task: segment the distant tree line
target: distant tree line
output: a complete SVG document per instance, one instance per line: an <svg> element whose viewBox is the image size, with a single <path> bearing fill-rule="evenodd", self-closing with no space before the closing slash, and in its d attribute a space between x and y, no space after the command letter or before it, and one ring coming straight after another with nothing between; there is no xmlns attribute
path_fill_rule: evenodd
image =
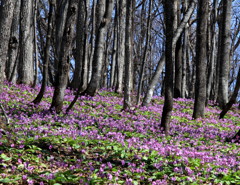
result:
<svg viewBox="0 0 240 185"><path fill-rule="evenodd" d="M21 84L26 84L34 87L41 83L41 90L33 101L36 105L40 102L47 86L54 86L54 92L50 109L58 113L62 111L65 89L70 88L76 91L74 100L66 111L68 111L73 107L79 96L86 95L95 96L101 88L112 88L116 93L123 94L123 109L128 110L135 105L147 106L151 101L153 95L164 96L165 101L160 125L168 135L173 103L173 98L194 98L194 104L193 119L204 117L205 108L210 100L214 101L222 110L220 118L224 117L233 104L237 102L240 83L239 57L240 53L240 25L239 2L232 0L79 0L0 0L0 80Z"/></svg>

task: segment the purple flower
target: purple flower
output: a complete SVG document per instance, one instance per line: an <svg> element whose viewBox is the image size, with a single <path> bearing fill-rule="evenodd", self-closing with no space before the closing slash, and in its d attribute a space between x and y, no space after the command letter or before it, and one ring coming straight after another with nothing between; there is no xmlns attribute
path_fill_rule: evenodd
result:
<svg viewBox="0 0 240 185"><path fill-rule="evenodd" d="M27 177L27 175L23 175L22 178L22 180L27 180L28 175Z"/></svg>

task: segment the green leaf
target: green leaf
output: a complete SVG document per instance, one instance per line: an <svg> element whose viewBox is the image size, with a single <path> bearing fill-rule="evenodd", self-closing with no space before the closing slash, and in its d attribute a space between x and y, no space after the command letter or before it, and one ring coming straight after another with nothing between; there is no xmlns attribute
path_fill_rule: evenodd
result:
<svg viewBox="0 0 240 185"><path fill-rule="evenodd" d="M12 159L13 158L8 157L6 154L2 153L1 156L1 157L4 161L8 161Z"/></svg>
<svg viewBox="0 0 240 185"><path fill-rule="evenodd" d="M0 179L0 182L5 183L10 183L11 181L11 179L7 178L3 179Z"/></svg>
<svg viewBox="0 0 240 185"><path fill-rule="evenodd" d="M138 185L138 181L133 181L133 183L134 185Z"/></svg>

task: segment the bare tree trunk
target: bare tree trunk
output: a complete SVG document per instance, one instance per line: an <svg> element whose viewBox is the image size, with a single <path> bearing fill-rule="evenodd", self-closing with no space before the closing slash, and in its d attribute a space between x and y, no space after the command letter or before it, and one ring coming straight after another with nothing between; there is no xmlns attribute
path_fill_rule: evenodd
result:
<svg viewBox="0 0 240 185"><path fill-rule="evenodd" d="M0 18L1 16L0 23L0 85L1 86L3 81L5 78L5 65L7 61L8 47L9 39L10 41L11 28L13 17L14 8L16 1L17 0L3 0L2 2L1 0L0 11ZM2 88L0 86L0 92L1 92Z"/></svg>
<svg viewBox="0 0 240 185"><path fill-rule="evenodd" d="M19 56L18 79L18 83L28 84L29 85L33 85L34 79L34 59L33 55L34 51L34 43L33 28L34 30L33 21L33 1L31 0L22 0L21 2L21 6L20 27L20 46L21 44Z"/></svg>
<svg viewBox="0 0 240 185"><path fill-rule="evenodd" d="M54 93L52 100L52 103L50 108L51 110L55 108L55 112L59 113L62 111L64 96L64 92L67 86L68 81L69 69L70 55L73 38L74 30L74 26L76 21L77 15L78 4L78 0L71 0L68 9L66 22L65 26L61 45L60 56L58 66L58 71L56 77L56 83Z"/></svg>
<svg viewBox="0 0 240 185"><path fill-rule="evenodd" d="M187 26L184 30L184 35L183 48L182 65L182 74L181 95L182 98L185 98L187 93L187 87L186 89L187 81L187 62L188 58L187 55L188 47L189 33L188 28Z"/></svg>
<svg viewBox="0 0 240 185"><path fill-rule="evenodd" d="M95 46L95 49L93 59L93 64L92 75L91 80L84 94L89 94L87 95L93 96L96 94L99 89L101 80L102 69L103 63L103 59L104 41L104 37L106 33L108 24L111 20L111 18L113 7L113 0L106 0L105 5L106 5L104 17L102 19L97 31Z"/></svg>
<svg viewBox="0 0 240 185"><path fill-rule="evenodd" d="M43 70L43 74L42 72L43 77L40 91L36 98L33 101L34 104L40 103L43 97L47 86L48 79L48 75L49 57L50 57L49 54L50 50L49 52L51 41L51 39L53 28L52 24L53 20L53 10L55 6L55 0L51 0L50 2L49 9L48 20L48 24L46 40L46 44L44 53Z"/></svg>
<svg viewBox="0 0 240 185"><path fill-rule="evenodd" d="M175 47L173 44L173 38L174 32L176 28L174 28L174 24L176 17L176 5L177 1L175 0L165 0L163 5L164 9L164 16L166 28L165 34L166 36L165 52L166 62L166 67L165 84L165 88L164 97L165 97L163 110L162 114L161 123L160 127L164 130L166 135L168 135L170 130L169 126L169 122L170 122L173 105L173 69L175 54Z"/></svg>
<svg viewBox="0 0 240 185"><path fill-rule="evenodd" d="M96 10L96 5L95 0L93 0L92 5L92 19L91 23L92 21L91 37L90 41L91 45L89 57L88 70L88 83L90 82L92 75L92 64L94 52L94 46L95 48L94 44L95 40L94 37L95 39L95 34L96 26L95 28L96 16L95 14Z"/></svg>
<svg viewBox="0 0 240 185"><path fill-rule="evenodd" d="M162 70L165 60L165 53L164 56L162 56L159 62L156 70L150 82L148 89L146 93L143 101L142 106L148 106L152 98L154 89L156 85L161 74ZM185 27L186 27L189 20L195 7L196 2L197 1L193 0L186 13L181 23L175 32L174 36L172 40L173 40L173 46L176 45L176 42L182 33Z"/></svg>
<svg viewBox="0 0 240 185"><path fill-rule="evenodd" d="M187 91L186 84L187 86L187 60L189 59L187 55L188 54L189 32L189 24L187 23L184 29L183 35L184 35L183 39L183 43L182 60L182 73L181 90L181 97L184 98L186 97ZM188 1L190 0L184 0L183 9L184 13L184 17L187 12L188 6Z"/></svg>
<svg viewBox="0 0 240 185"><path fill-rule="evenodd" d="M125 24L126 6L126 0L119 0L119 21L118 26L119 24L118 37L118 41L117 50L118 54L117 55L117 80L115 92L116 90L116 92L121 94L123 90L123 72L125 56L125 30L126 22Z"/></svg>
<svg viewBox="0 0 240 185"><path fill-rule="evenodd" d="M175 73L174 90L174 98L178 98L181 97L182 92L181 94L182 76L182 62L183 64L182 57L182 33L178 40L176 44L175 55ZM180 6L181 1L178 1L177 4L177 25L179 25L181 20L181 11Z"/></svg>
<svg viewBox="0 0 240 185"><path fill-rule="evenodd" d="M234 89L234 91L229 101L224 108L220 114L220 118L219 116L220 119L224 118L224 117L226 114L231 108L234 103L236 103L236 101L240 87L240 69L239 67L238 74L236 84L236 85Z"/></svg>
<svg viewBox="0 0 240 185"><path fill-rule="evenodd" d="M11 28L11 34L10 38L9 43L8 57L6 65L6 74L7 80L11 82L16 83L16 77L17 79L16 71L18 62L17 57L19 49L19 23L20 11L20 7L21 1L16 1L13 14L13 18ZM13 77L11 80L11 76Z"/></svg>
<svg viewBox="0 0 240 185"><path fill-rule="evenodd" d="M81 74L81 82L80 87L81 85L81 91L85 90L87 88L88 80L88 61L89 63L88 56L89 47L88 42L88 21L89 23L88 19L89 13L88 15L89 5L89 0L85 0L85 15L84 26L85 24L84 31L84 41L83 62Z"/></svg>
<svg viewBox="0 0 240 185"><path fill-rule="evenodd" d="M154 90L156 85L159 80L159 78L162 72L165 61L165 55L164 53L161 57L161 58L158 63L156 70L154 73L148 86L148 88L143 100L142 105L143 106L148 106L152 98Z"/></svg>
<svg viewBox="0 0 240 185"><path fill-rule="evenodd" d="M34 18L33 23L34 27L33 25L34 37L34 53L35 57L34 66L34 78L33 87L35 87L37 85L38 81L38 65L39 67L38 58L38 53L37 38L37 14L38 4L38 0L35 0L34 3Z"/></svg>
<svg viewBox="0 0 240 185"><path fill-rule="evenodd" d="M55 31L55 53L54 68L53 75L55 76L57 72L58 66L58 62L60 59L61 44L62 42L65 25L67 16L68 9L69 3L71 1L67 0L60 0L62 1L57 0L56 3L56 13L55 26L56 24Z"/></svg>
<svg viewBox="0 0 240 185"><path fill-rule="evenodd" d="M115 69L116 71L116 66L117 52L118 36L117 38L118 30L118 9L119 9L118 5L118 1L116 1L115 14L114 20L113 37L113 43L112 47L113 47L111 60L111 64L110 79L109 87L112 88L114 87L114 80L116 76Z"/></svg>
<svg viewBox="0 0 240 185"><path fill-rule="evenodd" d="M142 93L143 79L145 71L146 62L148 49L149 47L150 42L149 44L149 42L151 34L151 16L152 4L152 0L149 0L149 8L148 13L147 26L146 39L146 43L144 49L142 64L141 66L140 77L138 85L137 102L136 104L138 105L140 101L140 97Z"/></svg>
<svg viewBox="0 0 240 185"><path fill-rule="evenodd" d="M199 0L198 2L198 6L197 21L198 19L197 26L197 31L196 52L196 75L195 94L195 98L194 107L193 118L196 119L200 117L204 117L205 108L206 94L206 73L207 55L206 51L207 37L208 16L208 14L209 0Z"/></svg>
<svg viewBox="0 0 240 185"><path fill-rule="evenodd" d="M216 28L215 23L216 25L217 11L217 5L218 1L216 0L214 0L213 5L213 16L212 23L211 27L208 28L211 29L211 49L210 60L210 64L208 68L207 86L207 92L206 105L207 105L210 95L212 88L212 84L213 80L214 70L216 55Z"/></svg>
<svg viewBox="0 0 240 185"><path fill-rule="evenodd" d="M228 101L228 85L229 65L230 49L231 43L230 45L231 39L230 37L231 33L231 13L232 1L227 0L223 0L223 7L222 24L221 36L220 34L221 40L221 50L219 54L220 56L220 68L219 79L218 100L219 106L223 109L226 104Z"/></svg>
<svg viewBox="0 0 240 185"><path fill-rule="evenodd" d="M123 109L125 110L130 109L131 105L131 101L132 81L132 70L133 62L132 42L132 37L133 15L133 0L126 0L126 18L125 37L125 71L124 90L124 98Z"/></svg>
<svg viewBox="0 0 240 185"><path fill-rule="evenodd" d="M75 89L78 87L81 82L81 75L83 63L84 55L84 42L85 32L86 25L84 25L85 19L85 4L83 0L81 1L79 1L78 14L76 29L76 47L75 64L75 68L73 76L73 79L71 83L71 87Z"/></svg>

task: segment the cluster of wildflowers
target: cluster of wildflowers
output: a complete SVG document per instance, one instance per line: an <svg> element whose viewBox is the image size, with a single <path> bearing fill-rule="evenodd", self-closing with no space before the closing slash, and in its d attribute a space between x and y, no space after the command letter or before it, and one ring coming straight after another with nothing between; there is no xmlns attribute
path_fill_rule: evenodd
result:
<svg viewBox="0 0 240 185"><path fill-rule="evenodd" d="M11 132L6 136L0 136L0 162L4 165L0 166L0 182L7 182L7 178L11 182L27 184L71 183L80 184L96 183L113 184L180 184L186 182L196 182L200 184L209 183L223 183L227 180L237 184L240 177L240 148L238 143L226 143L225 138L233 136L236 131L240 129L240 119L239 110L235 109L229 113L226 119L218 120L220 110L211 105L206 110L206 118L202 119L192 120L193 100L176 99L172 116L170 136L166 138L159 128L164 98L154 97L154 103L148 107L141 107L129 112L122 111L122 98L112 91L103 90L96 97L80 97L75 106L68 115L61 114L57 115L48 111L53 93L53 88L48 88L43 100L38 106L30 103L39 91L39 87L35 89L22 85L5 84L5 90L1 95L1 102L6 106L7 112L11 120ZM66 90L63 113L74 97L72 91Z"/></svg>

